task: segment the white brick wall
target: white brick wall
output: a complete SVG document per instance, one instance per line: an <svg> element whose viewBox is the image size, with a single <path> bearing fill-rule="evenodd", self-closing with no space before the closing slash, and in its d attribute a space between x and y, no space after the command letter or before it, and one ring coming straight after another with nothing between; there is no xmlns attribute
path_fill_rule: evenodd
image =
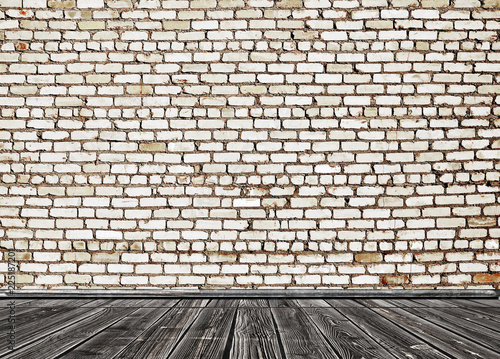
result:
<svg viewBox="0 0 500 359"><path fill-rule="evenodd" d="M500 42L498 38L499 0L247 0L164 1L151 0L0 0L0 249L17 253L17 286L27 288L199 287L204 288L310 287L499 288L500 190ZM8 286L0 273L0 286Z"/></svg>

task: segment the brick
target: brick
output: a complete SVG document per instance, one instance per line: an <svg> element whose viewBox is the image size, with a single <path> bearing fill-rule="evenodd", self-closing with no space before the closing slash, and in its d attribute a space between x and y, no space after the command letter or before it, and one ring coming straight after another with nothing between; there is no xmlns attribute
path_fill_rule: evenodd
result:
<svg viewBox="0 0 500 359"><path fill-rule="evenodd" d="M279 8L302 8L303 4L303 1L301 0L282 0L276 2L276 6Z"/></svg>
<svg viewBox="0 0 500 359"><path fill-rule="evenodd" d="M500 1L498 0L484 0L483 5L486 8L499 8L500 6Z"/></svg>
<svg viewBox="0 0 500 359"><path fill-rule="evenodd" d="M355 261L358 262L365 263L378 262L382 261L383 257L382 254L378 253L361 253L355 255Z"/></svg>
<svg viewBox="0 0 500 359"><path fill-rule="evenodd" d="M67 9L75 7L75 0L48 0L48 6L49 8L62 9Z"/></svg>
<svg viewBox="0 0 500 359"><path fill-rule="evenodd" d="M474 275L473 280L474 283L488 284L495 283L500 283L500 273L495 273L497 274L478 274Z"/></svg>
<svg viewBox="0 0 500 359"><path fill-rule="evenodd" d="M453 0L251 0L189 1L131 0L0 0L5 19L0 24L0 182L0 246L17 250L23 285L43 287L185 287L213 288L288 287L390 287L435 288L474 285L495 286L499 245L498 166L500 143L495 118L500 112L496 72L500 72L497 39L498 0Z"/></svg>
<svg viewBox="0 0 500 359"><path fill-rule="evenodd" d="M409 276L407 275L396 276L392 275L386 275L381 277L381 284L389 286L395 286L407 284L409 283Z"/></svg>
<svg viewBox="0 0 500 359"><path fill-rule="evenodd" d="M421 0L421 6L425 8L445 7L450 6L450 0Z"/></svg>

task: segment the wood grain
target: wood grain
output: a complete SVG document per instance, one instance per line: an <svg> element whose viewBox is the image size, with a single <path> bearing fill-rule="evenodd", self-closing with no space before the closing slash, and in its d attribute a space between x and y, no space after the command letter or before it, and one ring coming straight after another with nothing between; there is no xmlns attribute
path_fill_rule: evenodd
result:
<svg viewBox="0 0 500 359"><path fill-rule="evenodd" d="M491 350L469 340L465 337L456 334L437 325L408 312L409 308L404 309L396 308L376 308L372 309L397 323L405 326L416 336L426 341L442 351L454 357L461 358L483 358L493 358L498 357L498 354Z"/></svg>
<svg viewBox="0 0 500 359"><path fill-rule="evenodd" d="M179 307L177 306L169 311L156 323L141 334L119 353L115 358L126 359L144 358L145 359L166 359L187 330L197 318L202 310L200 307Z"/></svg>
<svg viewBox="0 0 500 359"><path fill-rule="evenodd" d="M236 309L232 308L218 309L204 308L191 327L187 331L169 357L169 359L209 359L222 358L229 335L231 329L231 325L235 316Z"/></svg>
<svg viewBox="0 0 500 359"><path fill-rule="evenodd" d="M339 358L334 351L326 341L318 330L303 312L297 308L281 308L273 307L271 310L277 325L281 338L285 354L287 359L311 358L318 359L335 359Z"/></svg>
<svg viewBox="0 0 500 359"><path fill-rule="evenodd" d="M381 359L394 358L389 352L349 321L334 308L305 308L304 310L315 324L321 331L330 345L332 346L342 359L359 359L366 358Z"/></svg>
<svg viewBox="0 0 500 359"><path fill-rule="evenodd" d="M255 308L249 309L245 308L238 310L234 330L234 337L229 358L234 359L285 359L282 355L277 336L274 326L271 312L269 308Z"/></svg>
<svg viewBox="0 0 500 359"><path fill-rule="evenodd" d="M134 340L148 328L155 324L170 308L141 308L107 328L70 352L64 355L64 359L76 359L83 358L106 359L111 358L124 349L130 342Z"/></svg>
<svg viewBox="0 0 500 359"><path fill-rule="evenodd" d="M136 310L135 308L103 308L94 314L63 328L53 335L44 337L37 341L24 347L18 349L5 356L5 358L12 359L19 359L36 358L51 359L56 358L98 333L130 313Z"/></svg>
<svg viewBox="0 0 500 359"><path fill-rule="evenodd" d="M499 333L500 325L497 329L497 331L491 330L485 327L463 319L458 316L448 314L440 308L439 309L431 308L406 308L407 311L432 323L439 325L449 331L476 342L484 346L500 353L500 331Z"/></svg>
<svg viewBox="0 0 500 359"><path fill-rule="evenodd" d="M380 308L376 308L377 312L366 308L338 308L337 310L343 314L392 354L398 358L413 358L417 359L440 358L451 358L435 349L427 343L419 338L414 336L380 315L376 315L382 311L386 312L390 309Z"/></svg>

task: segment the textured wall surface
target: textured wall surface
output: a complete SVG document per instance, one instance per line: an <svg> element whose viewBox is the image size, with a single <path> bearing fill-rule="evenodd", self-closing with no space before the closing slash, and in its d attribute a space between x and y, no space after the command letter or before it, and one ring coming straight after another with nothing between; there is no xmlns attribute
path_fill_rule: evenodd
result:
<svg viewBox="0 0 500 359"><path fill-rule="evenodd" d="M0 282L7 287L8 255L16 257L16 283L23 288L199 287L203 288L256 287L413 288L498 288L500 281L500 119L500 0L140 0L0 0L0 244L2 255Z"/></svg>

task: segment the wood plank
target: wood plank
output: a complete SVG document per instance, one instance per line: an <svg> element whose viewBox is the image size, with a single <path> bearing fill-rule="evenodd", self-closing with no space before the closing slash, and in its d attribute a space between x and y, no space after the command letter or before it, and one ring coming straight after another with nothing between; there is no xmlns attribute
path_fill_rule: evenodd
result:
<svg viewBox="0 0 500 359"><path fill-rule="evenodd" d="M346 316L352 322L368 334L368 335L392 354L398 358L426 359L431 358L452 358L433 348L429 344L409 333L385 318L384 312L390 310L387 308L379 308L375 309L361 308L338 308L337 310ZM379 311L384 310L383 315L376 315Z"/></svg>
<svg viewBox="0 0 500 359"><path fill-rule="evenodd" d="M168 358L171 359L215 359L219 359L223 357L227 342L232 328L232 324L235 319L236 309L232 308L220 309L204 308L193 324L186 332L184 336Z"/></svg>
<svg viewBox="0 0 500 359"><path fill-rule="evenodd" d="M27 303L21 304L20 307L24 307L26 306L39 308L50 307L58 307L56 308L65 307L65 308L72 307L79 307L89 303L93 301L92 299L36 299Z"/></svg>
<svg viewBox="0 0 500 359"><path fill-rule="evenodd" d="M14 316L16 328L23 325L23 324L30 323L34 320L43 318L54 314L63 310L60 308L37 308L25 307L23 308L16 308ZM0 332L2 332L9 324L6 319L9 317L10 313L8 313L0 318Z"/></svg>
<svg viewBox="0 0 500 359"><path fill-rule="evenodd" d="M147 304L144 305L144 307L153 308L170 308L175 306L175 305L181 300L176 298L170 299L165 299L154 299L150 300Z"/></svg>
<svg viewBox="0 0 500 359"><path fill-rule="evenodd" d="M270 308L253 308L251 309L238 309L235 326L233 332L234 336L229 357L232 359L285 359L281 352L282 350L278 341L278 334L275 330Z"/></svg>
<svg viewBox="0 0 500 359"><path fill-rule="evenodd" d="M370 308L375 307L394 307L396 306L392 303L386 300L382 299L357 299L356 301L362 304L366 307Z"/></svg>
<svg viewBox="0 0 500 359"><path fill-rule="evenodd" d="M356 302L355 300L349 299L325 299L326 302L330 304L333 308L343 308L354 307L363 308L364 306L360 303Z"/></svg>
<svg viewBox="0 0 500 359"><path fill-rule="evenodd" d="M473 342L462 336L456 334L409 312L409 308L405 309L393 308L374 308L373 311L381 314L398 324L407 328L416 336L430 343L435 347L452 356L458 358L493 358L498 357L498 353Z"/></svg>
<svg viewBox="0 0 500 359"><path fill-rule="evenodd" d="M82 306L83 307L107 307L115 300L113 299L96 299Z"/></svg>
<svg viewBox="0 0 500 359"><path fill-rule="evenodd" d="M239 305L239 300L237 299L213 299L208 303L206 307L209 308L237 308Z"/></svg>
<svg viewBox="0 0 500 359"><path fill-rule="evenodd" d="M112 301L109 305L110 308L141 308L145 306L151 300L147 299L119 299L121 300L116 300Z"/></svg>
<svg viewBox="0 0 500 359"><path fill-rule="evenodd" d="M267 299L240 299L239 305L238 308L267 308L269 307L269 303Z"/></svg>
<svg viewBox="0 0 500 359"><path fill-rule="evenodd" d="M472 302L485 305L489 307L500 307L500 301L498 298L494 299L493 298L491 299L472 299L471 302Z"/></svg>
<svg viewBox="0 0 500 359"><path fill-rule="evenodd" d="M203 310L201 307L178 307L176 306L168 312L156 323L145 331L134 340L118 354L113 358L126 359L166 359L169 355L177 343Z"/></svg>
<svg viewBox="0 0 500 359"><path fill-rule="evenodd" d="M443 308L439 309L445 313L446 313L463 319L488 328L497 332L500 330L500 318L495 318L491 316L486 314L480 313L469 308Z"/></svg>
<svg viewBox="0 0 500 359"><path fill-rule="evenodd" d="M483 314L489 316L490 319L496 321L500 321L500 310L497 309L499 308L491 307L467 307L466 310L472 311Z"/></svg>
<svg viewBox="0 0 500 359"><path fill-rule="evenodd" d="M339 357L333 350L323 337L319 331L301 309L297 308L284 308L272 307L271 310L278 329L286 358L289 359L309 358L313 359L338 359Z"/></svg>
<svg viewBox="0 0 500 359"><path fill-rule="evenodd" d="M9 305L10 302L13 301L16 303L16 306L25 305L26 305L34 300L33 299L13 298L9 298L5 299L0 299L0 307L4 308Z"/></svg>
<svg viewBox="0 0 500 359"><path fill-rule="evenodd" d="M15 307L14 312L12 315L15 316L16 321L20 319L21 315L25 315L25 313L34 312L38 310L40 310L40 308L25 307ZM0 310L0 323L5 324L4 322L11 314L11 309L7 308Z"/></svg>
<svg viewBox="0 0 500 359"><path fill-rule="evenodd" d="M325 301L326 300L320 299L297 299L296 301L299 307L304 308L331 308L330 304Z"/></svg>
<svg viewBox="0 0 500 359"><path fill-rule="evenodd" d="M394 307L404 308L405 307L426 307L426 305L419 303L413 301L409 299L385 299L385 301L386 301L393 304Z"/></svg>
<svg viewBox="0 0 500 359"><path fill-rule="evenodd" d="M141 308L112 325L79 346L72 350L63 357L66 359L78 359L88 357L96 359L107 359L113 357L125 348L130 342L134 340L147 329L158 321L170 308Z"/></svg>
<svg viewBox="0 0 500 359"><path fill-rule="evenodd" d="M411 299L416 303L417 303L421 304L426 307L439 308L443 307L444 308L454 307L458 305L454 303L447 300L435 299Z"/></svg>
<svg viewBox="0 0 500 359"><path fill-rule="evenodd" d="M275 308L299 308L299 305L296 299L269 299L269 303L270 307Z"/></svg>
<svg viewBox="0 0 500 359"><path fill-rule="evenodd" d="M473 301L469 299L446 299L442 301L452 304L457 307L489 307L488 305Z"/></svg>
<svg viewBox="0 0 500 359"><path fill-rule="evenodd" d="M16 347L20 348L57 331L74 322L82 319L101 311L103 310L99 308L88 309L90 308L49 308L35 308L24 317L16 318L17 323L16 334ZM7 344L2 341L0 344L0 355L4 354L9 351L7 348Z"/></svg>
<svg viewBox="0 0 500 359"><path fill-rule="evenodd" d="M442 308L437 309L433 308L406 308L406 311L418 316L428 321L438 325L458 335L479 343L491 349L500 353L500 332L491 330L483 326L476 324L453 315L448 314L442 310Z"/></svg>
<svg viewBox="0 0 500 359"><path fill-rule="evenodd" d="M210 299L181 299L176 305L176 307L198 307L203 308L207 306L207 305L210 301Z"/></svg>
<svg viewBox="0 0 500 359"><path fill-rule="evenodd" d="M328 342L335 350L341 358L362 359L360 358L381 359L395 358L390 353L368 336L336 310L331 308L305 308L304 310L312 321L320 330Z"/></svg>
<svg viewBox="0 0 500 359"><path fill-rule="evenodd" d="M8 354L5 358L10 359L42 358L45 359L55 359L96 334L110 326L127 315L138 309L134 308L103 308L98 312L64 328L59 330L55 333Z"/></svg>
<svg viewBox="0 0 500 359"><path fill-rule="evenodd" d="M150 299L143 299L139 298L125 299L114 299L101 299L95 300L95 299L90 302L83 305L85 307L116 307L141 308L146 306L154 300Z"/></svg>

